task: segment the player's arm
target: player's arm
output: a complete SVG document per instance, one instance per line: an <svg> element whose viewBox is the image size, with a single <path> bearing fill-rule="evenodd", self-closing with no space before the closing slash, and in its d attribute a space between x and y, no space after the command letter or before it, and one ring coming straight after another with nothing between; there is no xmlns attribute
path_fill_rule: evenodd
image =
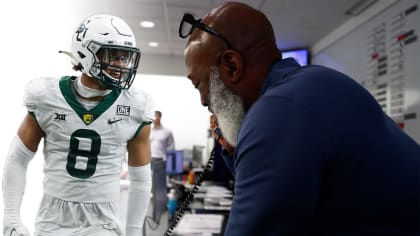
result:
<svg viewBox="0 0 420 236"><path fill-rule="evenodd" d="M167 151L172 150L176 149L175 148L175 144L173 134L171 130L169 137L168 135L168 142Z"/></svg>
<svg viewBox="0 0 420 236"><path fill-rule="evenodd" d="M3 195L4 207L3 230L3 235L12 235L13 232L20 235L29 235L28 231L21 222L20 211L21 203L25 188L26 182L26 172L28 164L34 155L37 149L39 143L44 134L37 122L30 114L27 114L22 122L18 131L18 135L14 138L11 145L7 156L5 162L3 180Z"/></svg>
<svg viewBox="0 0 420 236"><path fill-rule="evenodd" d="M44 135L43 131L42 130L33 116L28 113L25 117L18 131L18 135L27 148L32 152L36 152L41 139Z"/></svg>
<svg viewBox="0 0 420 236"><path fill-rule="evenodd" d="M151 127L150 129L150 124L143 126L137 136L128 143L128 170L130 181L127 210L126 236L142 235L142 229L144 220L147 210L151 195L151 187L152 183L151 178L150 155L150 143L149 139Z"/></svg>

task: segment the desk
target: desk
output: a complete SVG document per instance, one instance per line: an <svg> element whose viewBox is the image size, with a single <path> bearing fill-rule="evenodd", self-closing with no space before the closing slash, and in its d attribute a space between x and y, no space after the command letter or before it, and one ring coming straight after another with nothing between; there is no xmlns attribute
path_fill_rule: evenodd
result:
<svg viewBox="0 0 420 236"><path fill-rule="evenodd" d="M185 214L182 219L173 233L173 236L185 236L187 235L202 236L206 235L211 236L222 235L223 231L223 226L222 228L223 221L225 217L219 214Z"/></svg>
<svg viewBox="0 0 420 236"><path fill-rule="evenodd" d="M195 195L194 199L187 210L190 214L185 214L174 231L174 235L193 235L210 235L215 236L224 234L225 229L230 211L233 196L232 191L223 186L220 186L212 182L207 182L205 181ZM193 186L180 181L172 182L172 183L176 189L176 185L181 184L183 189L191 190ZM183 199L179 199L181 200L177 205L181 205Z"/></svg>

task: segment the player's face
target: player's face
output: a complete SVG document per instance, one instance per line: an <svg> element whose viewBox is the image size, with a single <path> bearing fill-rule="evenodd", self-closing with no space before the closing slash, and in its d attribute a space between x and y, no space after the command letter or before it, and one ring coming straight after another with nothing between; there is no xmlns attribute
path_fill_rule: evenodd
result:
<svg viewBox="0 0 420 236"><path fill-rule="evenodd" d="M135 66L137 58L139 54L129 51L112 48L103 48L98 51L97 55L100 62L101 62L101 66L104 72L108 77L112 79L121 81L123 88L124 84L128 78L130 70L128 69L133 69Z"/></svg>
<svg viewBox="0 0 420 236"><path fill-rule="evenodd" d="M124 77L124 73L119 69L123 68L127 68L130 60L130 57L129 52L120 50L105 49L107 50L101 50L98 56L101 62L104 66L105 68L105 72L109 74L113 79Z"/></svg>

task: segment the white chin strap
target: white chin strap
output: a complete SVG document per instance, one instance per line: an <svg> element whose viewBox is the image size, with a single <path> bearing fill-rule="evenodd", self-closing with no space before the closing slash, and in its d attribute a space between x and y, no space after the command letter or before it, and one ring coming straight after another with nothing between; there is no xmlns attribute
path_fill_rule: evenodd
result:
<svg viewBox="0 0 420 236"><path fill-rule="evenodd" d="M98 90L90 88L86 86L81 82L81 78L79 76L77 79L76 77L75 89L79 95L85 98L89 98L96 97L105 96L112 92L112 90Z"/></svg>

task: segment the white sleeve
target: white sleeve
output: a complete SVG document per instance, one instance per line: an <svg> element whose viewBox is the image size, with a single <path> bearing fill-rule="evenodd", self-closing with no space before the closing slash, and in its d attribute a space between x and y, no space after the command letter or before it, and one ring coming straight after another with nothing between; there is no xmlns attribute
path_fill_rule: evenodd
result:
<svg viewBox="0 0 420 236"><path fill-rule="evenodd" d="M25 105L29 112L35 112L38 108L37 109L37 105L39 102L40 98L44 93L46 90L45 79L43 78L37 78L39 79L34 79L27 83L24 92L23 104Z"/></svg>
<svg viewBox="0 0 420 236"><path fill-rule="evenodd" d="M172 131L170 131L168 138L168 142L167 151L174 150L175 150L175 146L174 139Z"/></svg>
<svg viewBox="0 0 420 236"><path fill-rule="evenodd" d="M154 118L155 107L155 103L153 99L150 95L147 94L146 97L145 105L144 109L143 120L145 122L152 122Z"/></svg>
<svg viewBox="0 0 420 236"><path fill-rule="evenodd" d="M4 207L3 230L4 234L13 230L14 229L24 228L20 219L20 208L26 184L26 173L28 164L35 154L26 147L17 135L13 140L6 158L3 173L3 197Z"/></svg>
<svg viewBox="0 0 420 236"><path fill-rule="evenodd" d="M128 171L130 179L127 208L126 236L137 236L142 235L142 229L148 206L150 201L151 193L152 182L151 171L151 164L136 167L128 166Z"/></svg>

